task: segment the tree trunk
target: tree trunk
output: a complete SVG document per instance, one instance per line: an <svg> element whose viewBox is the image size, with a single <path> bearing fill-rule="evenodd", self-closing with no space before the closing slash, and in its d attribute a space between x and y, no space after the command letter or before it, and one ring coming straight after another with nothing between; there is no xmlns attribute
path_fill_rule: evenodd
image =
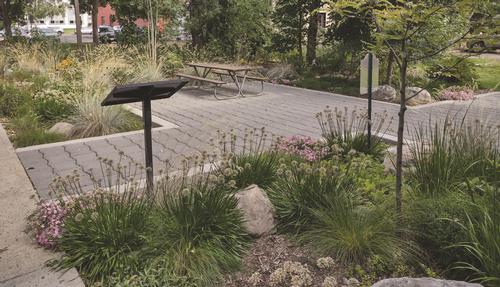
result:
<svg viewBox="0 0 500 287"><path fill-rule="evenodd" d="M203 45L202 36L202 32L200 28L195 26L195 25L190 24L192 25L189 25L189 29L191 34L192 40L192 44L193 48L199 48ZM190 18L196 18L197 10L198 1L196 0L191 0L189 3L188 9Z"/></svg>
<svg viewBox="0 0 500 287"><path fill-rule="evenodd" d="M391 51L390 50L388 57L387 69L386 74L386 84L390 86L392 85L393 73L395 56L393 52Z"/></svg>
<svg viewBox="0 0 500 287"><path fill-rule="evenodd" d="M303 59L303 47L302 49L303 43L303 30L304 22L302 10L303 5L302 4L302 0L299 0L298 3L297 7L299 7L298 14L297 12L299 19L299 24L297 36L297 46L299 55L302 63Z"/></svg>
<svg viewBox="0 0 500 287"><path fill-rule="evenodd" d="M92 7L92 27L93 41L94 45L98 45L99 44L99 40L98 21L98 16L99 0L93 0Z"/></svg>
<svg viewBox="0 0 500 287"><path fill-rule="evenodd" d="M407 75L408 61L405 53L403 48L403 55L400 70L400 110L398 116L399 118L397 134L397 144L396 167L396 210L397 222L400 223L402 212L402 186L403 172L402 167L403 151L404 137L405 113L407 109L406 104L406 97ZM404 43L402 47L405 47Z"/></svg>
<svg viewBox="0 0 500 287"><path fill-rule="evenodd" d="M321 0L312 0L309 6L309 17L307 43L306 60L308 65L312 65L316 59L316 53L318 33L318 27L319 15L316 10L320 8L321 4Z"/></svg>
<svg viewBox="0 0 500 287"><path fill-rule="evenodd" d="M81 49L82 47L82 31L81 33L82 26L80 14L80 7L79 0L74 0L74 4L75 18L76 29L77 45L78 49Z"/></svg>
<svg viewBox="0 0 500 287"><path fill-rule="evenodd" d="M2 13L4 27L5 33L5 38L8 39L13 36L12 35L12 21L10 17L10 0L4 1L5 0L0 0L1 5L0 6Z"/></svg>

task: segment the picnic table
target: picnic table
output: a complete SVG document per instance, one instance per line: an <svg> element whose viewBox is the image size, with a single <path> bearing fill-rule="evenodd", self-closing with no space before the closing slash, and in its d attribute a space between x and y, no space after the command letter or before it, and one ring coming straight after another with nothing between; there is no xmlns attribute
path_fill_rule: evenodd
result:
<svg viewBox="0 0 500 287"><path fill-rule="evenodd" d="M194 70L196 75L190 75L179 73L176 76L183 78L188 78L200 82L204 82L215 85L217 87L228 83L223 80L222 76L228 76L237 87L238 91L235 97L244 97L243 91L246 81L248 80L260 81L262 86L262 91L257 95L261 95L263 91L263 82L267 80L267 79L261 77L249 76L248 72L256 70L256 67L230 64L208 63L188 63L185 65L192 67ZM207 77L212 73L219 76L220 80L214 80ZM221 99L217 97L216 89L214 89L214 96L218 99Z"/></svg>

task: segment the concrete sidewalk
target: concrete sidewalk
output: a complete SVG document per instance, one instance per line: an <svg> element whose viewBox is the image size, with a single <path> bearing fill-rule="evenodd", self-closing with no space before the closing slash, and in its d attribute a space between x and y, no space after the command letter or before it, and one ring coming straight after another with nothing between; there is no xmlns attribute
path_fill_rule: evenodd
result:
<svg viewBox="0 0 500 287"><path fill-rule="evenodd" d="M38 198L35 191L2 126L0 125L0 238L0 286L34 287L38 286L55 287L85 287L76 270L72 269L64 274L52 272L45 266L45 262L58 255L37 247L24 232L27 216L35 209Z"/></svg>

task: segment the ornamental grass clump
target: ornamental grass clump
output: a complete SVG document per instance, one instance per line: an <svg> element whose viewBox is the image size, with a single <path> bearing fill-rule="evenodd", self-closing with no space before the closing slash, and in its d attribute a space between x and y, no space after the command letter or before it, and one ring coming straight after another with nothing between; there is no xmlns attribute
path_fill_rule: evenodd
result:
<svg viewBox="0 0 500 287"><path fill-rule="evenodd" d="M330 255L345 264L366 264L370 257L379 256L388 262L399 262L413 259L417 253L413 244L408 240L397 235L397 229L384 210L358 205L348 198L330 200L330 208L311 208L311 226L299 235L299 240L310 247L320 255Z"/></svg>
<svg viewBox="0 0 500 287"><path fill-rule="evenodd" d="M200 286L214 286L223 276L224 272L236 270L240 265L242 257L248 246L249 238L243 226L243 217L237 206L237 199L230 193L228 188L221 184L208 183L200 185L189 185L181 190L174 192L160 190L161 198L155 217L156 227L150 239L150 253L158 257L154 259L160 265L167 266L178 277L192 278ZM210 180L209 176L203 180Z"/></svg>
<svg viewBox="0 0 500 287"><path fill-rule="evenodd" d="M315 219L310 210L317 209L330 209L331 203L348 197L358 197L352 178L346 172L342 171L336 166L329 162L313 163L299 163L293 160L288 166L283 158L277 171L278 179L271 187L267 193L274 206L278 220L278 229L284 232L298 233L308 229Z"/></svg>
<svg viewBox="0 0 500 287"><path fill-rule="evenodd" d="M470 260L466 261L457 262L455 268L463 272L473 273L468 279L474 282L478 282L489 287L499 286L500 282L500 213L496 210L491 211L484 209L479 219L474 219L467 215L467 221L463 223L458 223L465 232L466 236L464 241L454 246L455 248L464 249L469 256Z"/></svg>
<svg viewBox="0 0 500 287"><path fill-rule="evenodd" d="M350 114L347 108L342 111L336 108L332 111L328 106L324 111L317 114L316 117L322 132L322 136L326 142L328 148L336 145L343 151L344 156L351 150L374 156L372 157L383 160L386 146L381 137L387 132L392 121L392 117L388 122L387 112L379 113L374 113L372 120L372 130L371 147L368 146L368 138L367 134L368 120L367 113L354 110Z"/></svg>
<svg viewBox="0 0 500 287"><path fill-rule="evenodd" d="M232 130L230 133L218 132L217 138L218 140L218 148L220 155L220 161L213 161L215 174L224 177L227 182L234 182L233 188L238 189L245 188L253 184L255 184L263 188L269 187L276 179L276 171L279 159L282 155L276 150L276 141L268 136L264 128L258 129L246 130L242 143L237 142L237 137Z"/></svg>
<svg viewBox="0 0 500 287"><path fill-rule="evenodd" d="M498 173L496 167L500 159L498 144L500 137L500 131L499 127L484 126L478 119L471 124L465 122L461 123L452 122L451 119L446 119L444 124L435 123L426 127L422 126L414 132L412 142L409 146L411 154L414 160L414 166L408 173L409 182L414 186L416 191L428 194L441 194L455 189L463 182L476 177L483 178L488 182L498 184Z"/></svg>

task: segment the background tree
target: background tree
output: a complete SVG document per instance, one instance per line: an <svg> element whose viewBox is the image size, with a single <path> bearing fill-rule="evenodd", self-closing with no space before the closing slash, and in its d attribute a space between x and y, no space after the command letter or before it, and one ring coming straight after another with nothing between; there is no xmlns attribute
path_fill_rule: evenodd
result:
<svg viewBox="0 0 500 287"><path fill-rule="evenodd" d="M395 1L351 0L339 0L334 3L330 3L332 9L339 13L348 15L354 12L359 15L364 15L365 19L373 24L372 28L375 42L371 49L386 53L390 51L394 56L394 60L399 70L399 80L400 108L398 116L396 170L396 211L399 221L402 210L402 182L403 174L402 165L406 104L409 99L419 94L407 95L407 89L408 83L407 79L409 64L436 57L463 40L470 32L470 25L469 20L472 15L487 8L489 0L441 0L407 1L399 0Z"/></svg>
<svg viewBox="0 0 500 287"><path fill-rule="evenodd" d="M299 56L303 60L303 49L302 49L307 28L307 23L306 19L308 12L307 0L278 0L272 15L272 20L275 26L275 31L273 34L273 48L280 52L287 52L297 49Z"/></svg>
<svg viewBox="0 0 500 287"><path fill-rule="evenodd" d="M80 13L87 13L91 14L92 20L92 28L93 42L95 45L99 44L98 23L98 8L101 6L105 6L108 2L108 0L79 0L80 9ZM75 0L71 0L71 4L75 6Z"/></svg>
<svg viewBox="0 0 500 287"><path fill-rule="evenodd" d="M12 24L17 21L22 20L24 16L24 10L26 1L22 0L0 0L0 11L2 16L4 29L5 29L5 35L8 40L12 35Z"/></svg>
<svg viewBox="0 0 500 287"><path fill-rule="evenodd" d="M247 57L251 57L255 55L258 49L268 42L270 11L271 7L268 1L264 0L242 0L238 1L218 0L193 0L188 3L188 17L187 26L193 38L193 47L200 48L210 45L215 46L226 55L238 57L242 56Z"/></svg>
<svg viewBox="0 0 500 287"><path fill-rule="evenodd" d="M309 0L308 10L309 14L307 36L307 45L306 60L308 65L312 65L316 59L316 51L318 43L318 32L319 18L318 9L322 7L322 2L319 0Z"/></svg>

